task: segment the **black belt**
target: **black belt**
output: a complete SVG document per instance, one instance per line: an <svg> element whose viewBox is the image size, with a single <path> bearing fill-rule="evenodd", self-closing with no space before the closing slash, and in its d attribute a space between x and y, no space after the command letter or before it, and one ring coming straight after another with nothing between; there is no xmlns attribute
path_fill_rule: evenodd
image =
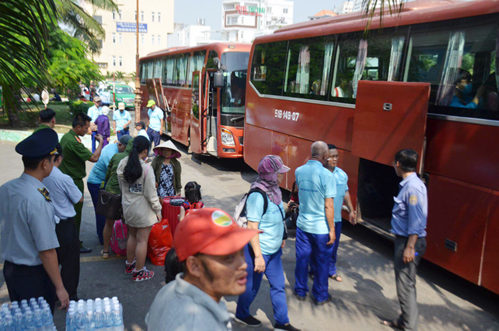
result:
<svg viewBox="0 0 499 331"><path fill-rule="evenodd" d="M69 217L71 218L64 219L60 219L60 222L66 221L70 221L74 219L74 217Z"/></svg>
<svg viewBox="0 0 499 331"><path fill-rule="evenodd" d="M4 270L6 266L7 267L12 267L14 268L18 271L23 271L30 272L37 271L40 269L44 271L45 271L43 264L38 265L34 266L23 265L14 263L7 260L5 260L4 265Z"/></svg>

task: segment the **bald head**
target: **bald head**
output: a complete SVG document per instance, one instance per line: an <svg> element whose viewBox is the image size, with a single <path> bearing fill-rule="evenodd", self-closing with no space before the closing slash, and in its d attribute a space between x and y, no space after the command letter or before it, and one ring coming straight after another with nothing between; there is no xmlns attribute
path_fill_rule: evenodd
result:
<svg viewBox="0 0 499 331"><path fill-rule="evenodd" d="M311 147L311 154L312 158L321 159L325 153L326 154L328 151L328 146L325 142L321 141L317 141L313 143Z"/></svg>

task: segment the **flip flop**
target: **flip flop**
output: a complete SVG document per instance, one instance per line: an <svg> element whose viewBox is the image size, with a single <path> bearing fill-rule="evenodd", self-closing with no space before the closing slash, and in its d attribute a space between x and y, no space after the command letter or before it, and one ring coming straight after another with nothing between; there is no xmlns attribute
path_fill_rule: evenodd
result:
<svg viewBox="0 0 499 331"><path fill-rule="evenodd" d="M341 276L340 276L336 274L330 277L332 278L332 279L338 282L342 282L342 280Z"/></svg>
<svg viewBox="0 0 499 331"><path fill-rule="evenodd" d="M109 259L110 255L109 251L107 252L106 252L103 250L101 250L101 255L103 259Z"/></svg>
<svg viewBox="0 0 499 331"><path fill-rule="evenodd" d="M398 323L398 322L390 320L381 320L380 323L381 324L385 326L386 326L402 330L405 330L405 328L401 327Z"/></svg>

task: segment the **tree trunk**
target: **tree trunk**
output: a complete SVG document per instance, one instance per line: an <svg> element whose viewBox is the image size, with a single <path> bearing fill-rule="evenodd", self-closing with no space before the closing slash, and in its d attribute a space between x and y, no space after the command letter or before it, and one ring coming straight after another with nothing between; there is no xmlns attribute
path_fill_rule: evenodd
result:
<svg viewBox="0 0 499 331"><path fill-rule="evenodd" d="M3 85L4 99L4 106L8 116L10 126L14 128L20 128L23 124L19 116L19 112L21 111L20 102L19 104L18 96L20 97L18 93L16 93L16 89L10 86Z"/></svg>

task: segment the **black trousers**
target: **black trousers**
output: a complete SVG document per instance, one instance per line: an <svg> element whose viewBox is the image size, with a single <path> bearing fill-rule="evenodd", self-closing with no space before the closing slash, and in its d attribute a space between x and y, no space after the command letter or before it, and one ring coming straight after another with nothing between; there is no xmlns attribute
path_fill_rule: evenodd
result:
<svg viewBox="0 0 499 331"><path fill-rule="evenodd" d="M412 262L405 264L403 260L403 255L409 237L397 236L395 242L394 267L395 271L397 294L402 313L398 320L398 324L404 327L405 330L412 331L418 331L419 319L416 292L416 278L417 268L426 250L426 242L425 238L418 238L415 245L415 251L418 254Z"/></svg>
<svg viewBox="0 0 499 331"><path fill-rule="evenodd" d="M80 270L80 245L77 227L73 218L70 218L65 220L60 220L59 224L56 225L56 232L60 247L56 249L59 263L61 266L61 277L65 288L68 293L70 300L74 300L77 299L77 290L79 282Z"/></svg>
<svg viewBox="0 0 499 331"><path fill-rule="evenodd" d="M33 266L19 265L5 260L3 272L8 291L10 300L19 302L25 299L29 301L30 298L37 298L41 296L47 301L51 308L52 312L54 312L56 297L55 287L44 268L43 265Z"/></svg>

